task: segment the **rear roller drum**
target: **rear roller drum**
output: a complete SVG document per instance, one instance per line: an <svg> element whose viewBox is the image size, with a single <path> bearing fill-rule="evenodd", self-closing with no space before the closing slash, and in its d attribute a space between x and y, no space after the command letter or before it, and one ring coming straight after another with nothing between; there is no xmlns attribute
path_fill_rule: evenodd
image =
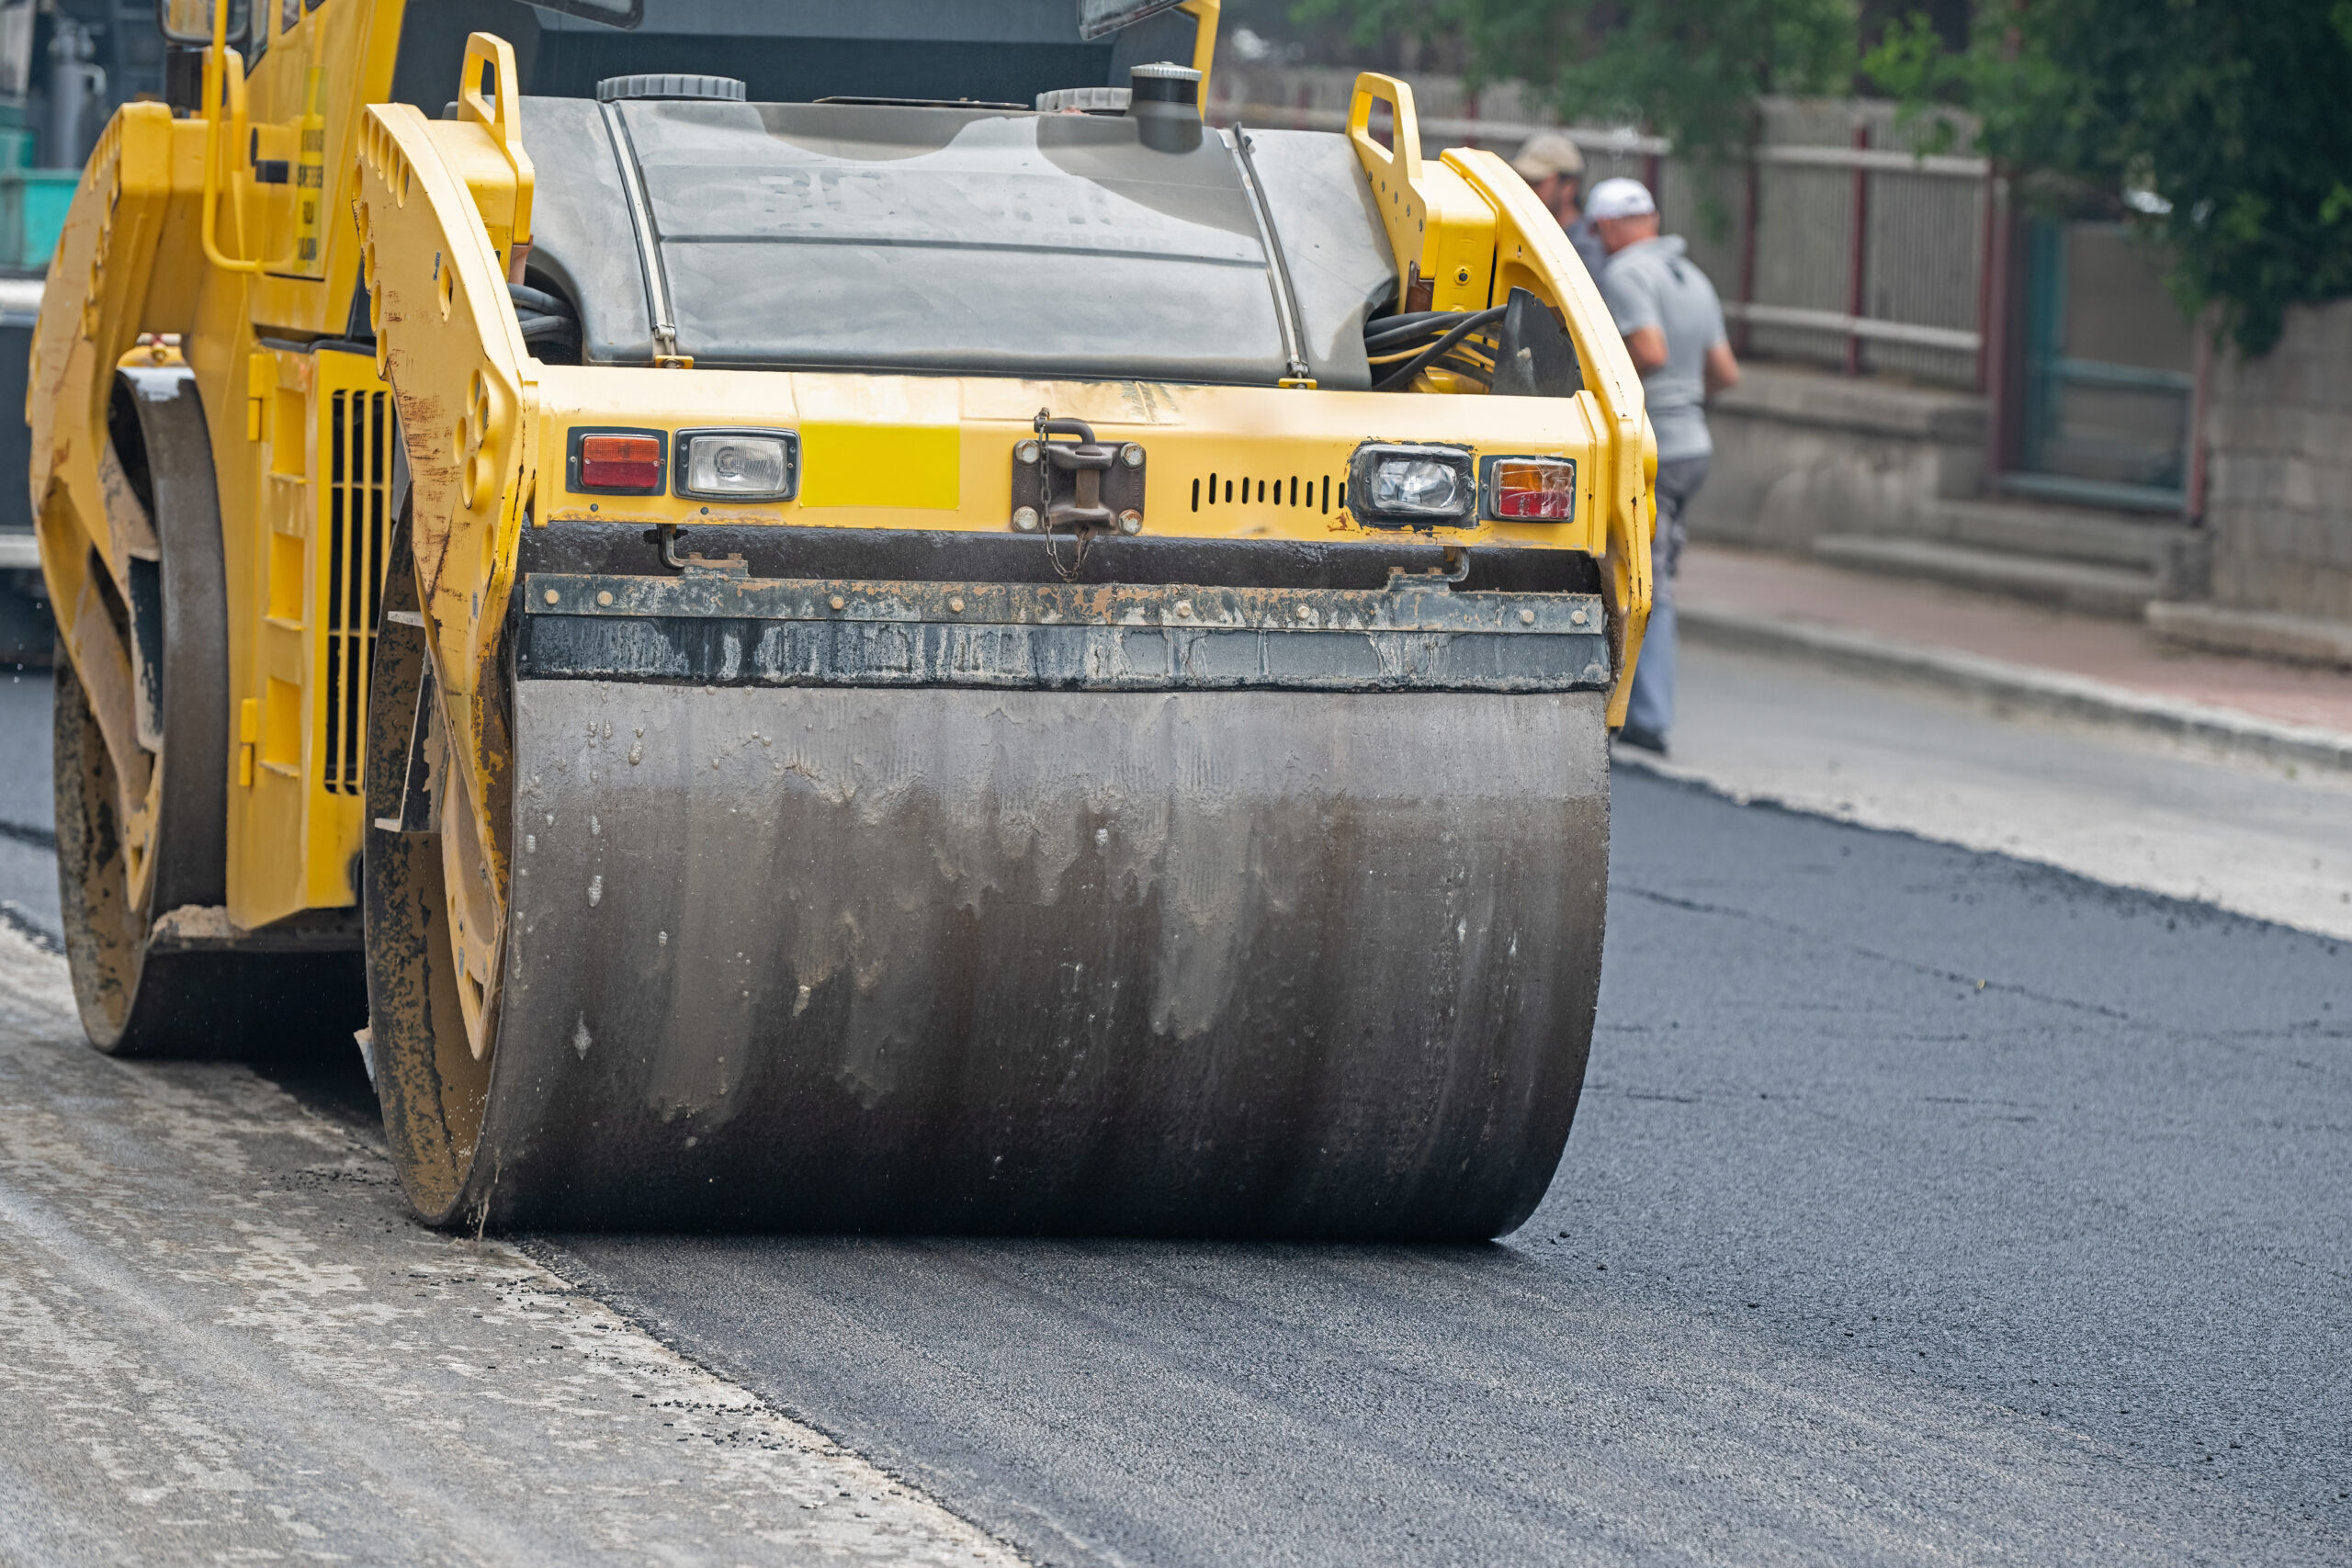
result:
<svg viewBox="0 0 2352 1568"><path fill-rule="evenodd" d="M124 372L116 384L109 433L142 515L125 520L126 536L153 527L160 560L129 556L130 596L107 583L133 647L125 649L115 627L87 627L85 654L114 662L115 742L141 775L126 789L90 692L62 644L56 658L53 721L54 805L64 952L85 1034L100 1050L119 1055L271 1057L334 1045L356 1022L357 962L352 953L260 954L156 946L156 917L183 908L216 911L225 899L228 729L226 605L220 525L203 417L189 373L176 368ZM147 719L132 717L139 680L152 681ZM100 601L81 613L105 616Z"/></svg>

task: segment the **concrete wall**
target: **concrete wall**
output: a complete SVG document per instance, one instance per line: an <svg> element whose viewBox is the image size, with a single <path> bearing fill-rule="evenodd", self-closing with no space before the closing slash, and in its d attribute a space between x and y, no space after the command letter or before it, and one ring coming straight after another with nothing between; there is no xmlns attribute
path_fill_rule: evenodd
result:
<svg viewBox="0 0 2352 1568"><path fill-rule="evenodd" d="M2249 362L2225 348L2217 353L2207 430L2210 457L2206 523L2214 535L2213 592L2217 602L2236 608L2352 621L2352 299L2290 310L2282 340L2269 355Z"/></svg>
<svg viewBox="0 0 2352 1568"><path fill-rule="evenodd" d="M1716 451L1706 486L1693 503L1688 521L1695 537L1803 553L1823 533L1926 531L1936 502L1976 495L1981 485L1984 440L1985 400L1973 395L1781 366L1749 363L1740 387L1716 400L1708 415Z"/></svg>

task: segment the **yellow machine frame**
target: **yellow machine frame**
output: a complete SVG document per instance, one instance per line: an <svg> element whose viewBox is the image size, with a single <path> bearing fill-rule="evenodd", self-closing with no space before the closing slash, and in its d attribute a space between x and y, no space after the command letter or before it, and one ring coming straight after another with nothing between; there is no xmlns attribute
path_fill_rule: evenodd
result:
<svg viewBox="0 0 2352 1568"><path fill-rule="evenodd" d="M232 714L226 918L241 931L355 903L364 818L358 775L368 650L386 554L397 434L410 472L414 553L447 737L462 738L443 839L469 960L494 958L504 869L497 812L508 754L496 705L476 700L497 652L522 528L566 519L1003 531L1011 503L1006 451L1044 404L1092 423L1104 440L1150 440L1148 513L1158 531L1225 537L1343 538L1364 532L1328 494L1356 444L1373 435L1577 456L1581 487L1576 523L1435 530L1435 542L1579 548L1601 558L1619 672L1609 717L1620 723L1649 604L1653 452L1638 378L1596 290L1549 212L1493 153L1461 149L1424 161L1409 87L1385 75L1359 77L1347 130L1379 197L1403 288L1428 281L1435 309L1480 309L1523 287L1561 314L1583 367L1587 389L1571 399L1473 399L1442 371L1406 392L547 366L529 355L505 290L527 256L533 192L513 50L489 34L469 40L457 119L435 120L387 96L403 15L401 0L327 0L274 38L252 72L217 39L207 64L207 115L179 120L162 104L126 105L99 141L65 226L36 339L28 405L38 527L60 630L117 759L134 867L153 826L152 783L136 769L127 658L106 607L153 536L107 446L107 411L116 366L186 357L209 420L227 572ZM800 432L807 486L797 501L720 511L673 497L604 502L563 493L561 456L573 425L786 424ZM377 348L329 346L364 276ZM259 186L241 162L250 141L301 171L293 184ZM1216 0L1192 0L1204 72L1213 51ZM1382 104L1393 125L1387 147L1371 130Z"/></svg>

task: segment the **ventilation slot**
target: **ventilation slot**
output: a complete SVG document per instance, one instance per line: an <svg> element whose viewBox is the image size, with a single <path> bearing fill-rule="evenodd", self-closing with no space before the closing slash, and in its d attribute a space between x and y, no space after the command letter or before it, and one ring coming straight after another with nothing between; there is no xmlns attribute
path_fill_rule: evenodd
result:
<svg viewBox="0 0 2352 1568"><path fill-rule="evenodd" d="M332 398L327 571L324 584L325 680L324 736L321 750L323 787L332 794L360 794L366 704L385 563L390 426L386 391L337 391Z"/></svg>
<svg viewBox="0 0 2352 1568"><path fill-rule="evenodd" d="M1195 477L1191 482L1191 508L1195 513L1215 508L1301 508L1325 515L1345 507L1345 483L1328 475L1245 475L1219 470Z"/></svg>

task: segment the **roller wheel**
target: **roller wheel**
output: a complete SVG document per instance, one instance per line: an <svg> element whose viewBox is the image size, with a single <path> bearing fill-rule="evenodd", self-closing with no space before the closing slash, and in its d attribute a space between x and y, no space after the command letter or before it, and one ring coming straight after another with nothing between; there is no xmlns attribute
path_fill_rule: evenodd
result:
<svg viewBox="0 0 2352 1568"><path fill-rule="evenodd" d="M413 1207L428 1223L451 1224L466 1219L466 1189L481 1128L490 1075L490 1055L474 1056L458 993L439 834L387 832L374 824L398 816L425 657L423 632L387 618L379 629L368 702L368 809L364 897L368 986L378 1091L390 1148ZM419 604L405 514L396 529L383 601L387 610L413 610Z"/></svg>
<svg viewBox="0 0 2352 1568"><path fill-rule="evenodd" d="M227 608L220 526L208 433L193 378L183 367L119 373L109 407L108 437L130 489L149 513L160 547L161 562L131 561L135 603L158 678L154 747L141 747L149 788L134 807L152 825L143 859L132 850L114 761L84 684L62 646L55 662L54 735L55 814L64 949L85 1033L99 1049L118 1055L273 1057L334 1043L358 1022L356 955L152 951L155 917L187 906L211 908L225 903L229 724Z"/></svg>
<svg viewBox="0 0 2352 1568"><path fill-rule="evenodd" d="M53 740L61 913L69 973L86 1036L98 1050L119 1056L270 1059L313 1049L350 1029L355 1012L355 959L347 954L261 954L151 950L149 937L166 866L160 864L137 890L125 850L113 764L81 682L62 647L56 658ZM175 813L165 808L156 835L159 859L170 854ZM175 805L168 780L157 780L164 806Z"/></svg>

